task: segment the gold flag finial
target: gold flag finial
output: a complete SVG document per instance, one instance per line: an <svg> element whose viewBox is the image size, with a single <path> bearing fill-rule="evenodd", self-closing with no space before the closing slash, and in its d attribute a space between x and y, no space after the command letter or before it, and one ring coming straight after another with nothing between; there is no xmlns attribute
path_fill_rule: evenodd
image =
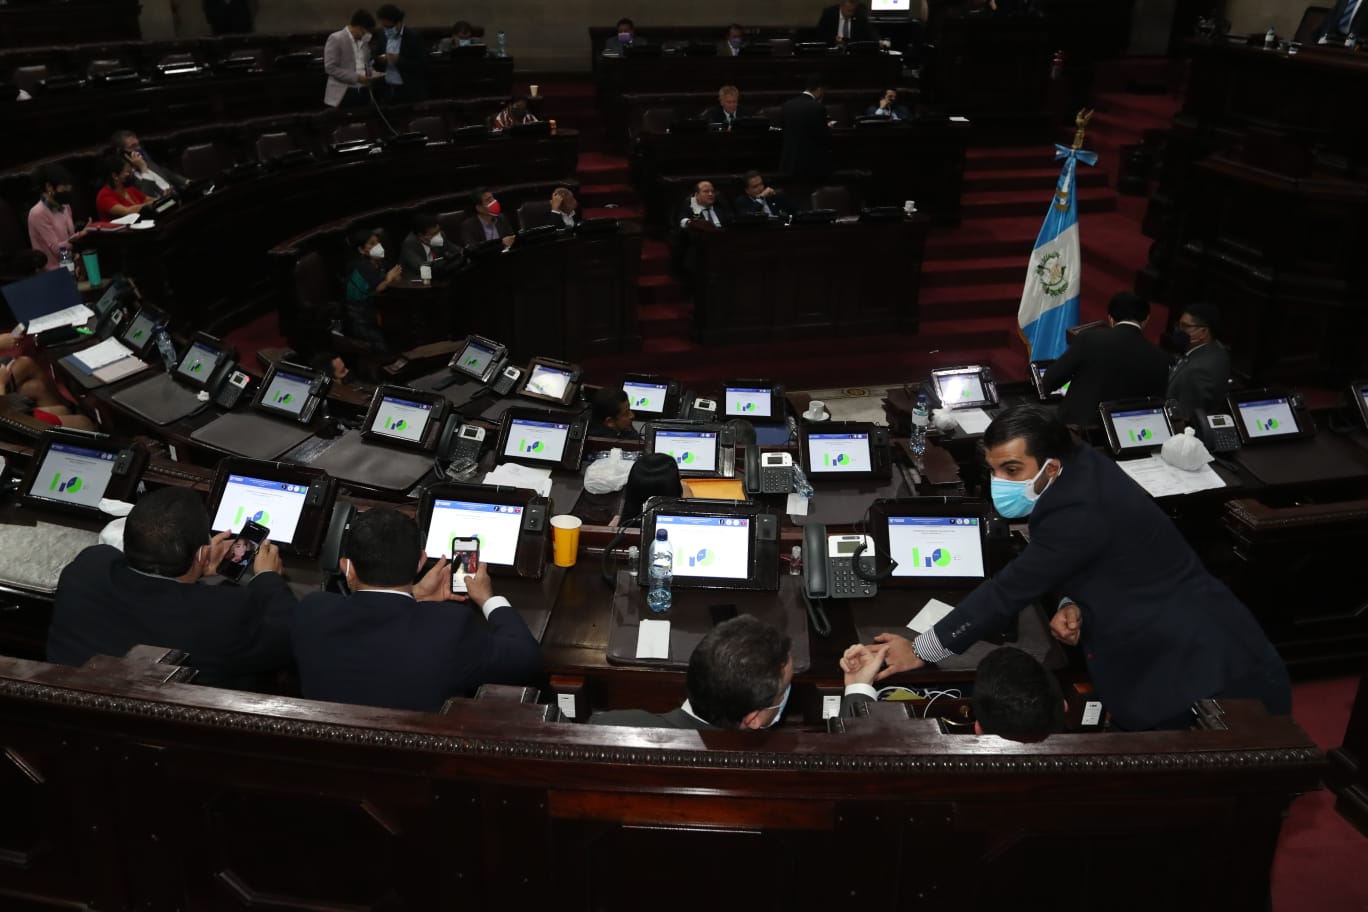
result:
<svg viewBox="0 0 1368 912"><path fill-rule="evenodd" d="M1082 148L1084 141L1084 137L1086 126L1093 115L1094 110L1084 108L1079 111L1075 118L1076 130L1072 146L1073 150L1078 150Z"/></svg>

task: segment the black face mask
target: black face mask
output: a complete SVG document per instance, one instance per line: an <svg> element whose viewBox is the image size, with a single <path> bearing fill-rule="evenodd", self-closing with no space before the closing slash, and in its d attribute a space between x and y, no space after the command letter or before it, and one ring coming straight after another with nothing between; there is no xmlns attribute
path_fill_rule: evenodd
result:
<svg viewBox="0 0 1368 912"><path fill-rule="evenodd" d="M60 205L66 205L70 203L72 198L72 191L59 191L54 194L54 201Z"/></svg>
<svg viewBox="0 0 1368 912"><path fill-rule="evenodd" d="M1169 332L1169 341L1173 348L1180 353L1186 352L1191 345L1191 340L1189 334L1184 330L1180 328L1175 328Z"/></svg>

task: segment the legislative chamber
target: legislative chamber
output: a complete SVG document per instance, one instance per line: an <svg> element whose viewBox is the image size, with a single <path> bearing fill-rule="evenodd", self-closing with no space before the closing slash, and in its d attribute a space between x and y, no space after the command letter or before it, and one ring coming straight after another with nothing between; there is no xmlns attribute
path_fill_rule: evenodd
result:
<svg viewBox="0 0 1368 912"><path fill-rule="evenodd" d="M26 2L0 7L0 107L14 135L0 158L0 476L0 908L30 910L580 908L815 907L864 901L898 908L1279 909L1302 795L1331 789L1343 820L1368 833L1368 622L1361 611L1368 502L1368 277L1353 254L1368 193L1362 136L1329 105L1298 107L1331 85L1358 92L1357 54L1314 42L1319 16L1272 42L1171 9L1157 58L1134 62L1142 29L1106 3L779 4L735 25L720 5L537 7L535 15L429 5L273 9L235 1L197 6ZM1214 302L1229 363L1215 402L1193 411L1170 392L1101 403L1066 429L1068 459L1000 455L1019 415L1065 430L1047 359L1030 355L1017 304L1041 275L1042 219L1074 206L1084 272L1066 339L1081 351L1107 333L1108 300L1136 291L1152 316L1135 327L1184 370L1182 335ZM1155 669L1210 669L1146 615L1107 618L1096 593L1140 606L1182 577L1184 628L1212 602L1237 606L1242 650L1272 654L1287 706L1244 678L1205 687ZM1351 674L1358 695L1329 748L1291 703L1292 684ZM1062 550L1049 488L1094 472L1124 480L1069 539L1092 563ZM783 647L775 669L722 644L749 624ZM432 662L476 669L433 699L407 698ZM208 522L183 574L146 555ZM421 553L387 584L369 573L413 534ZM1184 557L1170 566L1120 568L1141 547ZM533 651L536 671L496 672L518 641ZM732 719L711 715L729 686L751 701ZM1053 721L1002 727L1033 698ZM724 852L750 875L697 877ZM1030 679L993 677L1004 655L1032 669ZM1139 657L1127 643L1172 643L1174 655ZM1178 444L1201 446L1201 463L1178 466ZM1058 175L1073 143L1078 189ZM1023 513L1003 491L1035 486ZM1061 619L1083 606L1082 637Z"/></svg>

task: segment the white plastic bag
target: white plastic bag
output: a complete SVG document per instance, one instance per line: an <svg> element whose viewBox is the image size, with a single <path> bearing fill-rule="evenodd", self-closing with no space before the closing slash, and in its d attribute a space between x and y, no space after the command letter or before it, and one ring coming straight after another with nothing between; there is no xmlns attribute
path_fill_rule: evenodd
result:
<svg viewBox="0 0 1368 912"><path fill-rule="evenodd" d="M587 492L594 494L604 494L622 490L628 479L633 464L632 460L624 459L622 448L613 448L608 455L592 462L586 466L584 474L584 487Z"/></svg>

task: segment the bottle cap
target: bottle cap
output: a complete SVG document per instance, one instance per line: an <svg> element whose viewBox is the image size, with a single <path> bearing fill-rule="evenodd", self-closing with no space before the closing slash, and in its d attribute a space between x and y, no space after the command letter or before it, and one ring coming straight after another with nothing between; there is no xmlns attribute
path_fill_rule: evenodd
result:
<svg viewBox="0 0 1368 912"><path fill-rule="evenodd" d="M656 541L664 541L668 540L667 531L666 529L656 529Z"/></svg>

